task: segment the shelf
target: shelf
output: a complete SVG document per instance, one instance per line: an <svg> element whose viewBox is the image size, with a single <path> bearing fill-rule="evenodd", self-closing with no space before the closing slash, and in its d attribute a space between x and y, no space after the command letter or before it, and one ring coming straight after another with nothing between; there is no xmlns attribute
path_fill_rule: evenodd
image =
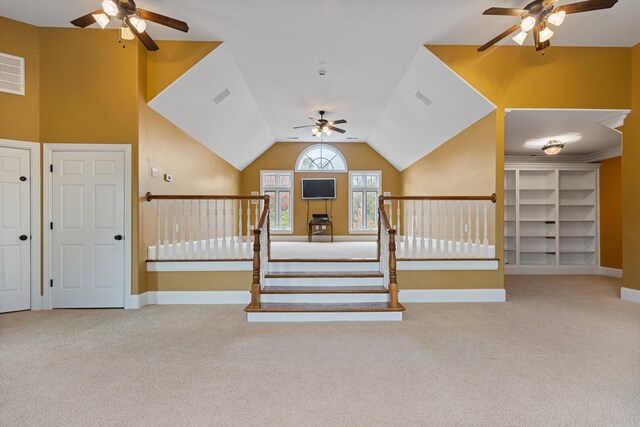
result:
<svg viewBox="0 0 640 427"><path fill-rule="evenodd" d="M560 219L559 222L566 222L568 223L573 222L582 223L595 222L595 219Z"/></svg>
<svg viewBox="0 0 640 427"><path fill-rule="evenodd" d="M531 191L548 192L552 192L556 190L552 188L522 188L521 186L520 191Z"/></svg>
<svg viewBox="0 0 640 427"><path fill-rule="evenodd" d="M591 192L596 190L593 188L589 189L585 188L560 188L560 191L564 191L587 192Z"/></svg>
<svg viewBox="0 0 640 427"><path fill-rule="evenodd" d="M527 202L523 203L520 203L520 206L555 206L555 203L541 202Z"/></svg>

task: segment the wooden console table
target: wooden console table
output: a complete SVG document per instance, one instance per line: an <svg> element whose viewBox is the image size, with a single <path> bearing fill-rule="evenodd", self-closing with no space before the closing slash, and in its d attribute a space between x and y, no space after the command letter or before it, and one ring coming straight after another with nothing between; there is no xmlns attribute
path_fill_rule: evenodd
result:
<svg viewBox="0 0 640 427"><path fill-rule="evenodd" d="M321 226L326 226L330 230L331 242L335 241L334 240L333 226L332 221L328 220L324 221L310 221L308 225L308 242L312 242L312 235L326 235L326 232L316 234L314 232L314 228L321 230Z"/></svg>

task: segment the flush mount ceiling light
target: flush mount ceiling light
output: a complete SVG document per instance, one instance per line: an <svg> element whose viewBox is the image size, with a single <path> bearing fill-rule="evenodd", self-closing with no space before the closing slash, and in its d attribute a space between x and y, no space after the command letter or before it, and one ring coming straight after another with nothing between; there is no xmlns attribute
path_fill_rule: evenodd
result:
<svg viewBox="0 0 640 427"><path fill-rule="evenodd" d="M545 146L549 141L557 141L565 145L574 143L579 142L583 138L582 134L574 132L570 132L572 133L567 133L550 136L539 138L530 139L525 142L523 146L526 148L538 150Z"/></svg>
<svg viewBox="0 0 640 427"><path fill-rule="evenodd" d="M610 8L614 6L618 0L588 0L556 7L557 0L534 0L521 9L494 7L488 9L482 14L487 15L516 16L520 18L521 22L511 27L478 49L478 51L482 52L516 31L521 30L513 39L517 44L523 44L529 32L533 32L534 45L537 51L542 51L550 46L550 40L554 33L547 25L559 26L564 22L566 15Z"/></svg>
<svg viewBox="0 0 640 427"><path fill-rule="evenodd" d="M143 44L147 50L154 51L160 49L153 40L146 32L147 25L145 20L157 23L187 33L189 30L188 24L182 21L152 12L142 9L137 8L134 0L104 0L102 3L102 9L88 14L74 20L70 22L78 27L84 28L96 23L103 29L105 29L113 17L120 21L120 35L122 39L131 40L137 37Z"/></svg>
<svg viewBox="0 0 640 427"><path fill-rule="evenodd" d="M564 148L565 144L557 140L552 140L548 142L542 147L542 151L546 154L550 156L553 156L559 154L562 149Z"/></svg>

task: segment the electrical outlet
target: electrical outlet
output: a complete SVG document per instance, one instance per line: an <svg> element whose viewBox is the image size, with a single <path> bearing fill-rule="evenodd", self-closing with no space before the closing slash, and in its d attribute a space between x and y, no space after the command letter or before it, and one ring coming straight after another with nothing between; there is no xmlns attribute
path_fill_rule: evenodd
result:
<svg viewBox="0 0 640 427"><path fill-rule="evenodd" d="M173 180L173 179L172 175L168 174L165 174L164 176L164 180L167 182L172 182Z"/></svg>

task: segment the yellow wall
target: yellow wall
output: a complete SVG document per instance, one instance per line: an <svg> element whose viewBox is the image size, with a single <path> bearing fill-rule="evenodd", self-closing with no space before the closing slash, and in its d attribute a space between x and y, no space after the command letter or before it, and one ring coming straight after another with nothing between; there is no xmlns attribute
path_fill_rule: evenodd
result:
<svg viewBox="0 0 640 427"><path fill-rule="evenodd" d="M168 281L160 282L156 279L147 280L151 273L146 273L147 246L155 244L155 204L144 201L144 195L148 192L155 194L240 194L240 171L215 154L145 104L148 97L149 80L168 82L165 76L180 76L198 61L199 54L203 57L217 47L220 43L192 42L158 42L160 52L167 51L165 56L161 67L157 65L158 59L153 52L143 53L139 59L141 69L147 71L140 74L139 121L139 160L138 167L140 175L140 226L139 235L140 245L137 260L140 266L139 293L149 290L166 290ZM173 175L173 182L169 183L164 181L163 177L165 173ZM157 168L159 172L158 177L151 177L151 167ZM247 290L251 282L250 276L244 284ZM157 283L165 283L162 289L157 289ZM188 290L196 290L194 283ZM180 283L175 282L173 291Z"/></svg>
<svg viewBox="0 0 640 427"><path fill-rule="evenodd" d="M498 202L496 206L496 251L499 257L503 250L504 111L509 108L565 108L588 109L625 109L631 107L631 51L626 48L602 48L554 47L546 50L545 55L536 52L529 46L500 46L492 48L484 53L478 53L475 46L432 46L426 46L455 72L496 105L495 185Z"/></svg>
<svg viewBox="0 0 640 427"><path fill-rule="evenodd" d="M600 173L600 242L601 266L611 268L622 269L623 264L622 251L622 157L617 157L601 162Z"/></svg>
<svg viewBox="0 0 640 427"><path fill-rule="evenodd" d="M622 180L623 212L623 262L624 266L623 277L623 285L628 288L640 290L640 263L638 259L640 255L640 157L640 43L632 49L632 111L625 121L623 133Z"/></svg>
<svg viewBox="0 0 640 427"><path fill-rule="evenodd" d="M248 291L252 281L252 271L246 271L235 272L231 271L225 271L223 272L166 272L158 273L152 272L148 273L148 291Z"/></svg>
<svg viewBox="0 0 640 427"><path fill-rule="evenodd" d="M294 235L307 235L307 201L302 199L301 188L301 178L336 178L336 198L333 202L332 211L332 218L335 235L349 235L348 210L348 173L294 173ZM242 171L242 194L248 195L253 191L260 191L260 170L294 170L296 161L301 153L314 143L286 142L278 142L271 147ZM331 145L340 151L346 159L348 169L352 171L361 170L382 170L382 180L383 192L390 192L394 195L401 195L401 187L400 172L366 143L336 143ZM314 213L325 213L325 201L309 201L309 217Z"/></svg>
<svg viewBox="0 0 640 427"><path fill-rule="evenodd" d="M0 16L0 52L25 58L25 96L4 93L0 93L0 139L8 139L39 142L40 88L40 28L5 18Z"/></svg>

